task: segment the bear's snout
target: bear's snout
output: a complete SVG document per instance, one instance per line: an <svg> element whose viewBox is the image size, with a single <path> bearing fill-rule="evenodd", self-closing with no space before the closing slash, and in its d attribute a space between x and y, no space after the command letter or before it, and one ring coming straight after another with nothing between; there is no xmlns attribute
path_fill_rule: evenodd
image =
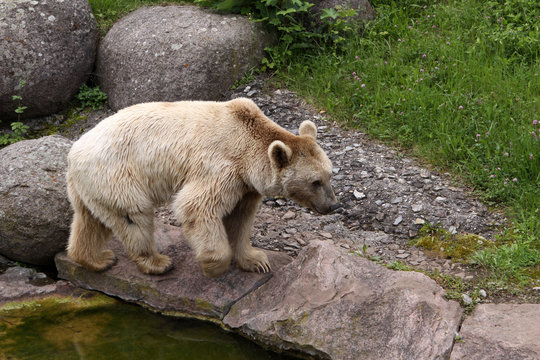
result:
<svg viewBox="0 0 540 360"><path fill-rule="evenodd" d="M319 213L323 215L329 214L330 213L336 210L341 207L341 204L338 202L334 202L336 203L333 203L328 206L322 207L323 208L314 206L312 207Z"/></svg>
<svg viewBox="0 0 540 360"><path fill-rule="evenodd" d="M331 205L330 206L330 211L328 212L332 212L342 207L341 203L337 202Z"/></svg>

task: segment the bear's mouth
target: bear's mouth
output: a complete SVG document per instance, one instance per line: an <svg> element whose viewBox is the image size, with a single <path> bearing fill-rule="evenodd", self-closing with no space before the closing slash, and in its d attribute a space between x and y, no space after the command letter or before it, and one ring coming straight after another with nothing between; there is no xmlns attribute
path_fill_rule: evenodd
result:
<svg viewBox="0 0 540 360"><path fill-rule="evenodd" d="M310 202L310 207L318 213L324 215L329 213L331 211L323 211L316 206L313 202Z"/></svg>
<svg viewBox="0 0 540 360"><path fill-rule="evenodd" d="M326 206L324 210L322 210L316 206L315 205L313 202L310 202L310 207L318 213L324 215L328 214L341 207L342 206L338 203L332 204L331 206L327 207Z"/></svg>

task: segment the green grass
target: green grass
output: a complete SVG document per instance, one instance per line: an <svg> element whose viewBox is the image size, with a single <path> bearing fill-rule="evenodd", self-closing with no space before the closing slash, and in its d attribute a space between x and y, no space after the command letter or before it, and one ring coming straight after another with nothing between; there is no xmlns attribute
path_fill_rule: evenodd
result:
<svg viewBox="0 0 540 360"><path fill-rule="evenodd" d="M322 49L319 53L300 56L278 75L279 79L321 108L325 109L333 118L408 150L435 165L453 172L479 191L487 202L505 207L514 224L502 234L497 249L477 254L477 263L491 270L525 269L540 262L540 120L538 112L540 101L540 31L538 27L538 8L532 1L518 0L505 2L515 7L499 5L494 2L456 0L442 2L402 1L400 6L394 3L376 5L378 18L366 27L363 36L349 38L347 47L341 52ZM501 266L497 258L506 256L515 266ZM510 249L517 250L518 258L504 255Z"/></svg>

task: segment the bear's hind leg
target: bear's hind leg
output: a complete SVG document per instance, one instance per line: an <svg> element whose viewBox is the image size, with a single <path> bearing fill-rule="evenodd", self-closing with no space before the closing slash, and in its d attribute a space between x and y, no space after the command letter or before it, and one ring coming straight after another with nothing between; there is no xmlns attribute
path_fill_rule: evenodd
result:
<svg viewBox="0 0 540 360"><path fill-rule="evenodd" d="M68 257L92 271L103 271L109 268L115 264L116 260L114 253L110 250L104 250L102 249L106 242L111 238L112 234L111 230L93 216L86 206L82 202L79 196L68 180L68 192L70 200L74 209L74 213L69 240L68 239L67 251Z"/></svg>
<svg viewBox="0 0 540 360"><path fill-rule="evenodd" d="M162 274L172 269L173 265L171 260L168 256L160 254L157 249L154 239L154 231L153 212L147 213L127 214L123 217L117 217L115 220L115 226L113 229L122 242L129 256L137 265L142 272L148 274Z"/></svg>
<svg viewBox="0 0 540 360"><path fill-rule="evenodd" d="M260 272L265 273L271 270L267 255L264 251L257 249L251 246L250 239L251 233L253 226L254 219L262 197L258 194L254 193L248 193L242 198L231 213L225 217L223 221L226 229L229 240L234 250L234 257L240 268L246 271L255 272Z"/></svg>

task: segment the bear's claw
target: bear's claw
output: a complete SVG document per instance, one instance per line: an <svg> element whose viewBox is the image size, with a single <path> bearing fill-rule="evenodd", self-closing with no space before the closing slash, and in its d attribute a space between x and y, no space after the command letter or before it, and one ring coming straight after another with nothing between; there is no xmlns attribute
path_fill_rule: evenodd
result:
<svg viewBox="0 0 540 360"><path fill-rule="evenodd" d="M247 255L241 258L238 258L237 260L239 267L245 271L261 273L267 273L271 271L271 267L266 254L262 251L251 248Z"/></svg>
<svg viewBox="0 0 540 360"><path fill-rule="evenodd" d="M265 263L266 264L257 264L255 265L258 273L267 273L271 271L271 268L269 264Z"/></svg>

